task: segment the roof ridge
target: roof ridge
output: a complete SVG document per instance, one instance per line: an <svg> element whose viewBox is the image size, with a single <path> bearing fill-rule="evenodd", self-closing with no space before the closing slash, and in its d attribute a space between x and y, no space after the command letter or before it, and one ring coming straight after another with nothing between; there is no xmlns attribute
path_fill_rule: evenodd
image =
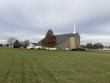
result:
<svg viewBox="0 0 110 83"><path fill-rule="evenodd" d="M68 34L64 33L66 34L57 34L60 35L65 35L74 34L72 33L66 33ZM57 36L56 34L55 36Z"/></svg>

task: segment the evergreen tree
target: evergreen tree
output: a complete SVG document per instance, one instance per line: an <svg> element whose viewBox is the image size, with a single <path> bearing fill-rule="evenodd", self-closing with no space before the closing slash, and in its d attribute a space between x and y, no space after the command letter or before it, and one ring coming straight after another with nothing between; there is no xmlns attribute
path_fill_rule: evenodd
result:
<svg viewBox="0 0 110 83"><path fill-rule="evenodd" d="M54 35L52 30L50 29L49 28L48 32L47 32L45 37L42 41L42 46L50 48L48 47L54 47L56 44L56 36Z"/></svg>
<svg viewBox="0 0 110 83"><path fill-rule="evenodd" d="M0 44L0 47L4 46L2 45L4 44Z"/></svg>
<svg viewBox="0 0 110 83"><path fill-rule="evenodd" d="M16 48L20 48L21 46L20 42L19 42L17 39L14 43L13 47Z"/></svg>

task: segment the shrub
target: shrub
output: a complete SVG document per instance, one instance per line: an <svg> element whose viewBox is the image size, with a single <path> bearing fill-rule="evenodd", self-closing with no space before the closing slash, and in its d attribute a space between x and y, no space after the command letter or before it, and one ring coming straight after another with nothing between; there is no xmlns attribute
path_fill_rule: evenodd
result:
<svg viewBox="0 0 110 83"><path fill-rule="evenodd" d="M71 51L86 51L86 50L81 48L77 48L75 49L71 49Z"/></svg>
<svg viewBox="0 0 110 83"><path fill-rule="evenodd" d="M30 48L30 50L34 50L36 48Z"/></svg>
<svg viewBox="0 0 110 83"><path fill-rule="evenodd" d="M36 49L39 50L41 50L41 48Z"/></svg>

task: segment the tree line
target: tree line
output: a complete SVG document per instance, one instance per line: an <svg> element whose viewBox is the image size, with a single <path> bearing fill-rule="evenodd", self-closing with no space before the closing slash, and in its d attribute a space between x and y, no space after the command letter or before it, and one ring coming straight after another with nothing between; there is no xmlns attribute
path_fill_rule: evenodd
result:
<svg viewBox="0 0 110 83"><path fill-rule="evenodd" d="M87 43L86 45L82 45L82 48L91 49L103 49L104 47L105 46L101 43L91 44L93 43Z"/></svg>
<svg viewBox="0 0 110 83"><path fill-rule="evenodd" d="M41 42L41 46L48 48L52 48L56 45L56 41L57 41L56 37L51 29L49 29L46 34L45 38L43 38ZM27 47L30 43L30 41L28 40L20 41L16 38L14 37L10 37L9 39L8 37L7 44L3 45L6 47L20 48L23 47L23 48L27 48ZM4 44L0 44L0 47L4 46L2 45Z"/></svg>
<svg viewBox="0 0 110 83"><path fill-rule="evenodd" d="M9 46L10 47L17 48L24 47L22 48L27 48L28 44L29 46L30 41L28 40L20 41L16 38L12 37L10 37L7 42L7 43Z"/></svg>
<svg viewBox="0 0 110 83"><path fill-rule="evenodd" d="M30 41L28 40L21 41L14 37L10 37L7 41L7 47L19 48L24 47L22 48L27 48L27 47L30 43Z"/></svg>

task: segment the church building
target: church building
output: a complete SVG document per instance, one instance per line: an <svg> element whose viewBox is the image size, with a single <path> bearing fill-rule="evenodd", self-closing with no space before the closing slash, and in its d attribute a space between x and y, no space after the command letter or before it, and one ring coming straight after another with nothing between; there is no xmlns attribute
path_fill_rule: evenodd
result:
<svg viewBox="0 0 110 83"><path fill-rule="evenodd" d="M56 35L55 35L57 39L57 43L55 47L57 50L69 50L73 49L80 48L80 36L78 32L77 34L76 26L74 23L74 29L73 33L62 34ZM41 46L41 42L42 41L38 42L38 45Z"/></svg>

